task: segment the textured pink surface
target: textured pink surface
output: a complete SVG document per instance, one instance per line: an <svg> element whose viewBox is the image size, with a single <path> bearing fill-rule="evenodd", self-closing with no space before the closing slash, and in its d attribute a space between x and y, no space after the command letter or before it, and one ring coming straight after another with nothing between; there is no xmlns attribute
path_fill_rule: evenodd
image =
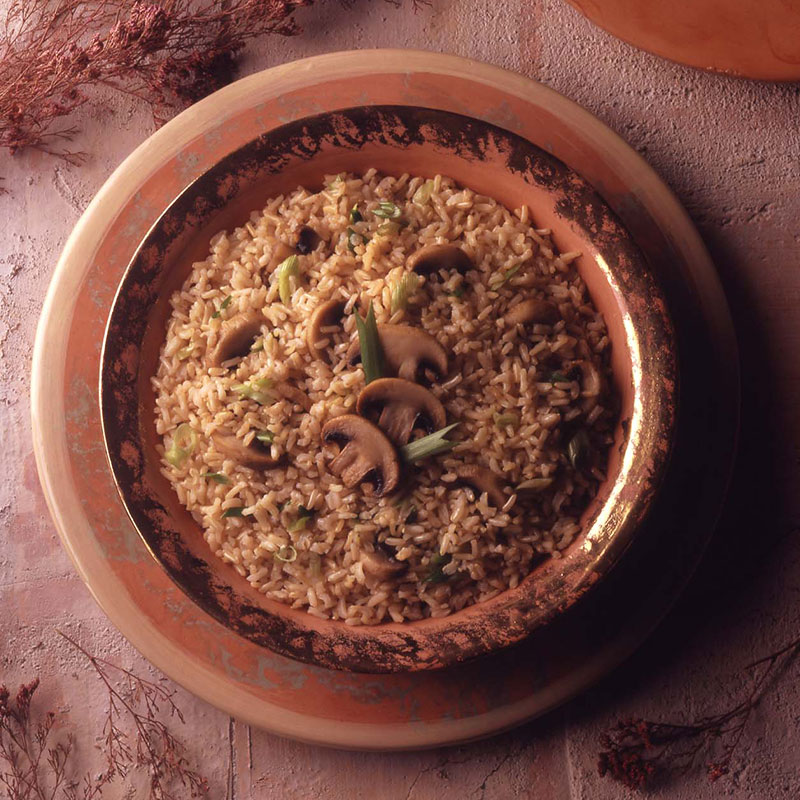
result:
<svg viewBox="0 0 800 800"><path fill-rule="evenodd" d="M595 777L596 735L617 716L632 713L675 720L726 706L745 684L735 668L791 637L800 625L800 569L798 483L800 340L798 257L800 253L800 87L736 81L671 65L613 40L556 0L492 2L439 0L417 13L363 0L348 14L326 3L304 15L325 31L290 42L271 41L247 59L246 72L317 52L363 46L425 47L479 58L535 77L586 106L640 150L680 195L712 250L732 305L742 349L744 380L743 452L727 512L705 564L677 609L634 659L596 689L542 721L486 742L423 754L367 755L328 751L282 741L233 722L205 704L181 693L192 751L212 780L214 798L351 798L516 797L601 800L628 797L628 792ZM75 574L55 535L35 477L28 414L29 357L36 319L58 251L83 208L116 164L152 130L146 115L117 100L95 104L77 146L94 154L84 167L73 168L36 154L0 161L9 195L0 196L4 233L0 245L0 398L4 466L0 478L0 674L10 684L39 673L46 682L41 695L79 724L80 765L90 767L94 740L102 726L104 703L81 664L54 632L59 627L115 661L146 673L149 667L111 627ZM663 798L795 798L800 794L797 667L757 711L730 780L711 787L697 775L656 792Z"/></svg>

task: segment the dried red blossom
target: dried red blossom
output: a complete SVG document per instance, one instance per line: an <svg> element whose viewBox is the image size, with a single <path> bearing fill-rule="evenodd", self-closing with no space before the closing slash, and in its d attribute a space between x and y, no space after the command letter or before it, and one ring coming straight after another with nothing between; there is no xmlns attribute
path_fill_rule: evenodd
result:
<svg viewBox="0 0 800 800"><path fill-rule="evenodd" d="M269 34L291 37L301 32L294 15L300 7L312 5L315 0L228 0L224 3L207 0L162 0L155 2L120 0L13 0L0 30L0 145L13 153L28 147L55 154L75 163L83 156L62 146L75 135L78 128L67 119L87 101L93 88L106 87L137 98L149 106L157 123L164 122L175 108L190 104L228 83L235 74L238 56L248 41Z"/></svg>
<svg viewBox="0 0 800 800"><path fill-rule="evenodd" d="M103 752L105 767L100 774L86 774L79 780L72 772L70 759L73 747L71 735L61 736L61 741L52 743L56 715L51 711L32 716L32 704L39 685L39 678L20 687L13 699L7 687L0 685L0 788L9 800L101 800L105 787L123 779L133 770L145 769L149 778L149 796L151 800L184 800L188 797L207 797L209 789L207 782L187 761L182 744L162 718L175 718L181 723L185 720L174 700L174 691L165 685L147 680L90 654L74 640L62 634L69 643L87 658L108 693L108 711L103 733Z"/></svg>
<svg viewBox="0 0 800 800"><path fill-rule="evenodd" d="M727 711L701 718L690 724L672 724L633 718L620 720L600 737L601 751L598 756L598 771L601 777L609 776L633 790L644 790L656 780L665 780L673 773L684 773L704 762L707 778L713 782L727 775L735 752L744 734L749 718L775 680L800 652L800 637L775 652L747 666L746 670L754 670L758 673L746 697Z"/></svg>

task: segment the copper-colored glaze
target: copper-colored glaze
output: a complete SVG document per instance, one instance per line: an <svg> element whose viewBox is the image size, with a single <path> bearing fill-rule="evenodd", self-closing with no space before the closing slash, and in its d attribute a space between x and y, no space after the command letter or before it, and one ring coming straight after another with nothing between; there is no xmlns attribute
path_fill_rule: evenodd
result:
<svg viewBox="0 0 800 800"><path fill-rule="evenodd" d="M149 548L176 583L210 614L250 640L289 656L333 668L375 672L432 669L473 658L517 641L565 610L608 572L631 541L651 503L667 464L675 422L676 368L673 330L662 295L634 242L593 189L567 167L530 143L491 125L459 115L407 107L366 107L321 115L277 128L227 157L190 186L157 221L125 275L110 316L104 348L101 385L103 422L109 458L126 508ZM552 228L559 248L582 251L579 267L593 297L606 319L612 344L612 367L623 408L606 480L582 519L584 532L560 560L546 560L517 588L443 619L355 628L316 618L263 597L209 551L195 523L159 472L150 383L165 328L170 292L183 282L192 262L204 256L210 235L245 218L263 199L301 184L315 186L326 172L361 171L372 166L389 173L445 174L514 208L527 203L538 224Z"/></svg>

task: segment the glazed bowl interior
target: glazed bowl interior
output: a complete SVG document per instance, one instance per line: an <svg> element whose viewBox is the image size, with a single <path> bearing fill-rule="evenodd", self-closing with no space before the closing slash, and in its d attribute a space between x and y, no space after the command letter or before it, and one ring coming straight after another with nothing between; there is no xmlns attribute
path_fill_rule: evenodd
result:
<svg viewBox="0 0 800 800"><path fill-rule="evenodd" d="M108 322L100 376L103 429L110 463L125 507L148 548L177 585L216 620L262 646L291 657L330 668L379 672L438 668L482 655L519 640L569 607L615 565L649 508L666 465L675 424L675 370L673 333L662 295L634 242L596 192L565 165L531 143L487 123L451 113L405 106L369 106L323 114L278 127L230 154L184 190L154 223L122 279ZM320 619L266 598L209 550L201 530L159 470L151 377L155 373L170 311L169 297L186 279L194 262L205 259L212 235L241 225L271 197L302 187L320 188L325 174L365 171L371 167L387 174L444 175L513 209L527 204L536 227L550 228L558 250L582 252L576 265L607 325L611 344L611 365L621 409L604 483L582 517L582 532L560 558L543 561L518 587L444 618L356 627Z"/></svg>

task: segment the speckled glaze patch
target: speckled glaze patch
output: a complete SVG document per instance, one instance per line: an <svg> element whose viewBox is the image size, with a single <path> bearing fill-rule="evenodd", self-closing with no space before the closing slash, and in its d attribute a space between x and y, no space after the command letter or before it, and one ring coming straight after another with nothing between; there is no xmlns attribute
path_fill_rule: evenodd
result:
<svg viewBox="0 0 800 800"><path fill-rule="evenodd" d="M462 662L515 643L568 608L612 568L631 541L652 502L667 465L676 422L676 351L674 334L662 293L633 240L595 191L564 164L523 139L490 124L453 113L403 106L370 106L309 117L275 129L235 151L191 184L157 220L124 275L108 323L101 366L101 412L107 452L123 503L148 548L176 584L204 610L236 633L283 655L329 668L365 672L389 672L434 669ZM584 533L560 561L545 561L517 588L443 619L355 628L339 622L320 620L265 598L209 552L200 532L158 471L149 382L163 335L168 289L179 284L187 269L185 250L202 230L247 196L267 198L269 189L291 187L340 168L357 170L374 164L385 172L427 174L440 169L464 184L493 195L508 206L521 199L546 217L553 230L585 254L579 267L607 323L613 346L613 368L623 399L623 420L606 482L583 518ZM251 208L242 206L242 220Z"/></svg>

